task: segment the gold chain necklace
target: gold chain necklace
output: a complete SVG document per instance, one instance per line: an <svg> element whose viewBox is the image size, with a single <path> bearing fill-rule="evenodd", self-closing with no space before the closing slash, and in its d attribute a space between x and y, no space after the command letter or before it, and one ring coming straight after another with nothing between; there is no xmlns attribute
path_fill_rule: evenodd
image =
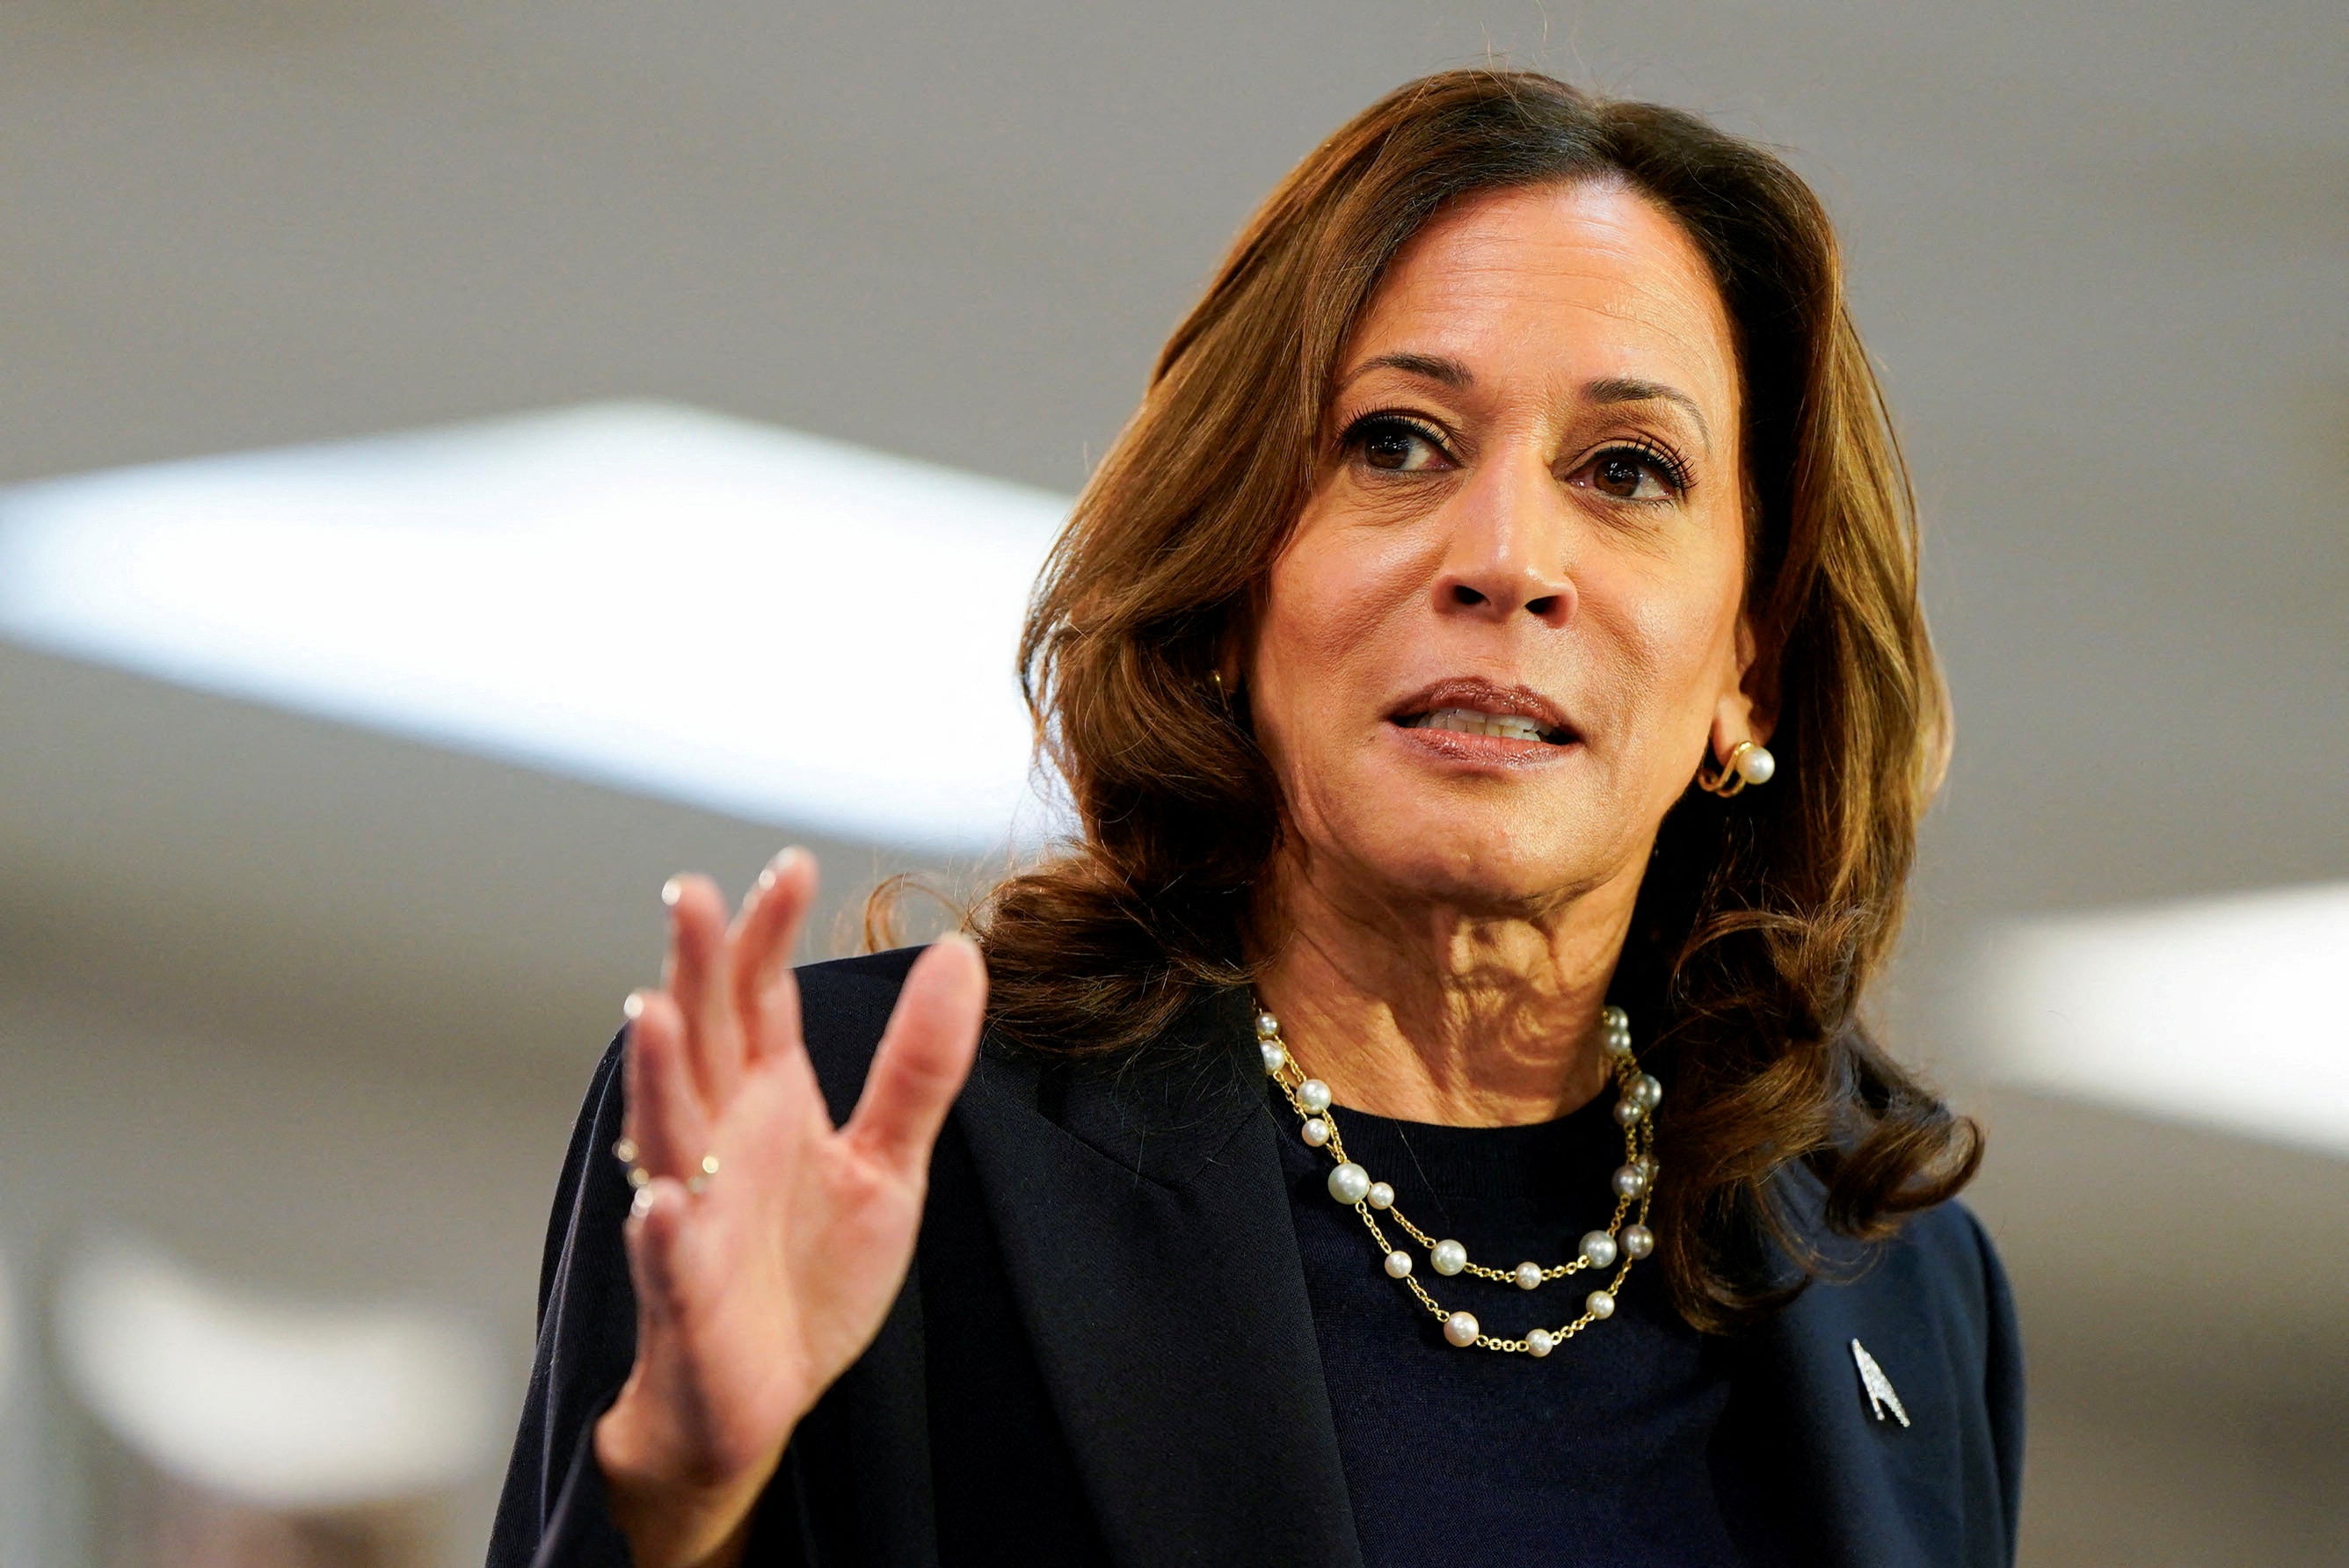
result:
<svg viewBox="0 0 2349 1568"><path fill-rule="evenodd" d="M1662 1096L1659 1080L1641 1071L1633 1055L1628 1016L1611 1005L1601 1011L1601 1045L1620 1095L1613 1113L1625 1136L1625 1160L1610 1178L1617 1202L1608 1226L1583 1235L1576 1258L1546 1268L1528 1260L1506 1271L1473 1262L1456 1239L1433 1239L1396 1208L1394 1189L1348 1158L1331 1114L1331 1092L1324 1081L1307 1077L1286 1047L1276 1016L1259 1008L1256 1025L1264 1069L1301 1119L1300 1136L1307 1145L1326 1150L1335 1163L1326 1184L1332 1199L1355 1210L1384 1259L1382 1267L1442 1323L1445 1340L1456 1346L1547 1357L1557 1345L1614 1312L1618 1295L1635 1262L1651 1254L1655 1237L1645 1222L1658 1171L1652 1151L1654 1111ZM1521 1340L1485 1335L1473 1313L1445 1309L1419 1281L1412 1253L1390 1243L1378 1218L1382 1212L1427 1253L1433 1271L1447 1277L1465 1274L1532 1291L1555 1279L1620 1264L1612 1280L1585 1295L1582 1314L1557 1329L1534 1328Z"/></svg>

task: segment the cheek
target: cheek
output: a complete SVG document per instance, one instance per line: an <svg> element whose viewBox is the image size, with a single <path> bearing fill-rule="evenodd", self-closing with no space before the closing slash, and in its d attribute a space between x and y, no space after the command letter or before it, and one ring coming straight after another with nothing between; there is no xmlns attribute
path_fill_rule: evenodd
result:
<svg viewBox="0 0 2349 1568"><path fill-rule="evenodd" d="M1735 637L1739 604L1735 578L1694 585L1682 582L1657 584L1654 591L1630 598L1618 620L1626 671L1630 678L1630 738L1639 750L1667 749L1676 754L1709 727L1717 699L1736 682Z"/></svg>
<svg viewBox="0 0 2349 1568"><path fill-rule="evenodd" d="M1344 704L1316 702L1350 692L1351 671L1366 681L1381 666L1382 650L1413 602L1424 572L1423 550L1401 531L1361 528L1309 515L1270 573L1266 607L1259 622L1256 655L1259 719L1287 730L1319 708L1330 711Z"/></svg>

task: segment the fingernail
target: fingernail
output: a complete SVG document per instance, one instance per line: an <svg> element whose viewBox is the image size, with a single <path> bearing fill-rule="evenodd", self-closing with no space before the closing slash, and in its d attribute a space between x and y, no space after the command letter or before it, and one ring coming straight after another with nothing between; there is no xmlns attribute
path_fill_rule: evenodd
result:
<svg viewBox="0 0 2349 1568"><path fill-rule="evenodd" d="M665 906L673 908L680 900L683 891L681 878L672 877L664 883L660 893L661 901Z"/></svg>
<svg viewBox="0 0 2349 1568"><path fill-rule="evenodd" d="M757 884L762 890L771 887L789 864L796 858L806 852L801 846L792 845L785 848L773 856L760 874Z"/></svg>
<svg viewBox="0 0 2349 1568"><path fill-rule="evenodd" d="M644 1009L645 1003L641 993L632 992L624 999L623 1009L625 1018L632 1022L639 1018Z"/></svg>
<svg viewBox="0 0 2349 1568"><path fill-rule="evenodd" d="M630 1206L632 1217L641 1220L650 1212L654 1201L654 1191L649 1186L637 1188Z"/></svg>

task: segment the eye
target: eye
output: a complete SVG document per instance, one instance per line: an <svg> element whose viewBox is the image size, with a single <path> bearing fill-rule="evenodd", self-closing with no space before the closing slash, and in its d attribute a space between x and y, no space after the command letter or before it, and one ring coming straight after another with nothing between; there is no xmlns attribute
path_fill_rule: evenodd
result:
<svg viewBox="0 0 2349 1568"><path fill-rule="evenodd" d="M1343 444L1371 469L1391 472L1423 472L1449 463L1439 433L1418 421L1393 414L1372 414L1359 420L1347 431Z"/></svg>
<svg viewBox="0 0 2349 1568"><path fill-rule="evenodd" d="M1569 483L1577 483L1614 499L1631 501L1662 501L1679 498L1690 486L1685 466L1668 452L1640 445L1619 444L1601 450L1568 480Z"/></svg>

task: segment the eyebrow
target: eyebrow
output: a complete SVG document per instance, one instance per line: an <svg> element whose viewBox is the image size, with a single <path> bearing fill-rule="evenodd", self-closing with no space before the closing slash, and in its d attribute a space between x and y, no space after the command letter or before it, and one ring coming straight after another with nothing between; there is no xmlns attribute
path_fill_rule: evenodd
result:
<svg viewBox="0 0 2349 1568"><path fill-rule="evenodd" d="M1692 420L1701 437L1711 445L1711 431L1702 412L1693 397L1671 385L1634 378L1607 377L1587 382L1582 389L1585 397L1602 405L1666 401L1682 409Z"/></svg>
<svg viewBox="0 0 2349 1568"><path fill-rule="evenodd" d="M1463 362L1447 356L1409 352L1401 352L1377 356L1358 366L1341 383L1340 390L1375 369L1390 369L1457 389L1472 385L1475 377Z"/></svg>
<svg viewBox="0 0 2349 1568"><path fill-rule="evenodd" d="M1600 377L1586 383L1581 389L1585 398L1600 405L1664 402L1676 406L1687 414L1709 447L1712 438L1708 422L1693 397L1668 384L1630 377ZM1401 351L1375 356L1356 366L1340 386L1340 391L1373 370L1390 369L1459 390L1474 384L1475 377L1464 362L1447 356Z"/></svg>

